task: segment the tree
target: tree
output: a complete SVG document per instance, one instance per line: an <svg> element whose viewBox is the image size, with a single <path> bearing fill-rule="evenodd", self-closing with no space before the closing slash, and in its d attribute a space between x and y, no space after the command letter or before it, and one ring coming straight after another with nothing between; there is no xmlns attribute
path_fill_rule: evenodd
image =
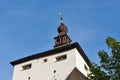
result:
<svg viewBox="0 0 120 80"><path fill-rule="evenodd" d="M98 52L99 57L100 59L100 63L99 65L94 63L91 64L90 71L91 71L89 75L88 76L88 80L120 80L120 42L117 42L114 38L110 37L109 36L106 40L106 43L110 51L109 55L106 51L103 50Z"/></svg>

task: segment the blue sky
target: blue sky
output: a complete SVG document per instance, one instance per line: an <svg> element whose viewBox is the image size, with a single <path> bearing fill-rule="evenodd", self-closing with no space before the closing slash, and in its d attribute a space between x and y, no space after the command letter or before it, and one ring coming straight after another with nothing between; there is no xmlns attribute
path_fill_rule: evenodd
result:
<svg viewBox="0 0 120 80"><path fill-rule="evenodd" d="M0 76L0 80L10 80L12 79L13 71L13 66L8 62L19 59L23 57L27 56L41 52L48 50L53 49L54 43L54 37L57 36L57 28L60 24L59 13L60 10L62 10L64 18L64 21L69 30L68 36L69 35L73 42L79 42L84 51L91 61L97 63L99 62L99 58L97 54L98 50L108 50L108 49L105 43L105 39L109 36L113 37L120 41L120 36L119 38L120 30L120 0L0 0L0 72L1 72Z"/></svg>

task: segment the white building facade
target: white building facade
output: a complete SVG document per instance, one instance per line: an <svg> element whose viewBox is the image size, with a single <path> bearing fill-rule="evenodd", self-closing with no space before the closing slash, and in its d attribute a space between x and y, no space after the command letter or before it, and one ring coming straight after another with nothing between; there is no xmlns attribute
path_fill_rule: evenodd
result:
<svg viewBox="0 0 120 80"><path fill-rule="evenodd" d="M54 49L40 53L36 54L20 59L11 62L11 63L14 67L13 78L12 80L85 80L85 79L89 73L89 67L90 61L80 46L77 42L71 44L71 40L67 35L67 27L63 24L65 23L61 23L61 24L58 28L59 35L53 39L55 39L55 44Z"/></svg>

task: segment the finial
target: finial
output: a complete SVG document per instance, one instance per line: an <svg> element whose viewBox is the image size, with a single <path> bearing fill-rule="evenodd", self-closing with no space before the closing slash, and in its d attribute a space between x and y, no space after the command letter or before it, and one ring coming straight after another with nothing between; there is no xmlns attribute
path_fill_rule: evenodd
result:
<svg viewBox="0 0 120 80"><path fill-rule="evenodd" d="M65 26L63 19L64 21L61 10L59 13L60 17L61 23L57 30L59 34L58 35L58 36L53 39L55 39L55 43L54 48L56 48L68 45L70 44L72 40L71 40L67 34L68 33L68 29L66 25Z"/></svg>
<svg viewBox="0 0 120 80"><path fill-rule="evenodd" d="M62 16L62 11L59 12L59 13L61 21L61 23L64 23L63 14Z"/></svg>

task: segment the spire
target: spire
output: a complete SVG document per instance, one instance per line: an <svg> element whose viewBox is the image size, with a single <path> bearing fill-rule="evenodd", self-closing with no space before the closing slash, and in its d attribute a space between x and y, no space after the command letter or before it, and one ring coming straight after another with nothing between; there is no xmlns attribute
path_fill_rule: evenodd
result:
<svg viewBox="0 0 120 80"><path fill-rule="evenodd" d="M68 30L67 26L64 24L64 21L63 16L61 10L59 14L60 15L61 23L57 30L58 30L59 35L62 35L67 34Z"/></svg>
<svg viewBox="0 0 120 80"><path fill-rule="evenodd" d="M59 14L60 15L61 23L64 23L64 20L61 10Z"/></svg>
<svg viewBox="0 0 120 80"><path fill-rule="evenodd" d="M68 29L66 25L64 23L63 17L61 12L59 13L60 15L61 23L57 30L58 32L58 36L54 38L55 40L55 44L54 48L61 47L62 46L69 45L71 42L72 41L67 34L68 33Z"/></svg>

